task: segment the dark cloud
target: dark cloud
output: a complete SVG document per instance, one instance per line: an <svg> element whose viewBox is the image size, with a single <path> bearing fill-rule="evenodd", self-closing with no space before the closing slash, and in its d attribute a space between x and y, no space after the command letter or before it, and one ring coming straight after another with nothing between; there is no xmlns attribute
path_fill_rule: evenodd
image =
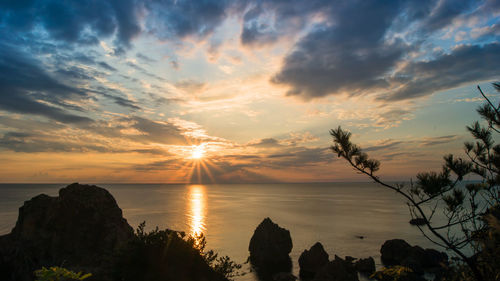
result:
<svg viewBox="0 0 500 281"><path fill-rule="evenodd" d="M285 150L283 154L272 154L267 156L265 160L261 164L268 167L278 169L285 167L296 167L315 166L319 164L324 165L332 162L335 160L334 156L329 148L315 148L299 147L295 147L290 149Z"/></svg>
<svg viewBox="0 0 500 281"><path fill-rule="evenodd" d="M428 138L422 140L421 143L422 146L431 146L449 143L458 139L458 136L456 135L446 135L448 136L443 136Z"/></svg>
<svg viewBox="0 0 500 281"><path fill-rule="evenodd" d="M319 24L298 41L290 53L285 57L282 68L270 81L289 86L288 96L297 96L305 100L337 94L357 95L379 90L389 91L393 89L398 89L382 98L388 100L397 100L414 98L474 81L491 79L494 69L493 61L497 61L495 43L482 46L463 46L451 50L449 54L438 54L434 57L427 57L422 62L412 62L402 71L394 73L398 64L405 62L414 51L418 51L427 38L444 30L452 25L455 19L465 19L471 12L481 10L486 6L493 6L490 2L442 0L444 1L425 0L417 2L411 1L388 1L380 2L364 1L330 2L331 6L323 7L325 23ZM253 20L263 13L256 10L248 10L246 17ZM248 26L249 32L258 27L254 24ZM478 62L488 60L482 68ZM398 33L402 33L406 40L402 40ZM306 8L303 14L309 16ZM409 26L419 27L413 30ZM440 71L445 73L444 79Z"/></svg>
<svg viewBox="0 0 500 281"><path fill-rule="evenodd" d="M382 150L391 149L398 147L398 146L404 142L401 141L400 141L389 140L385 141L381 144L372 146L365 148L363 148L363 151L366 152Z"/></svg>
<svg viewBox="0 0 500 281"><path fill-rule="evenodd" d="M0 148L18 152L32 153L39 152L73 152L77 153L88 152L111 153L134 153L158 155L166 156L171 155L164 150L159 148L150 148L138 149L133 146L125 147L120 147L107 143L94 142L90 143L85 139L74 138L70 141L61 139L61 138L41 132L39 133L13 132L7 132L0 137Z"/></svg>
<svg viewBox="0 0 500 281"><path fill-rule="evenodd" d="M142 67L130 61L125 64L132 68L148 76L156 79L160 81L165 81L167 80L159 76L148 71Z"/></svg>
<svg viewBox="0 0 500 281"><path fill-rule="evenodd" d="M140 26L138 20L138 7L133 0L87 1L70 1L54 0L50 1L36 0L32 1L3 1L0 7L0 23L15 31L22 32L32 32L38 26L42 26L52 38L70 43L87 44L97 44L100 37L109 37L116 34L116 40L118 45L129 46L130 40L140 32Z"/></svg>
<svg viewBox="0 0 500 281"><path fill-rule="evenodd" d="M53 103L60 105L66 104L65 99L84 99L88 97L85 92L79 89L61 83L44 71L40 63L34 59L5 45L0 45L0 109L16 113L30 114L43 116L64 123L87 123L92 122L91 118L75 115L63 109L40 101L41 100L53 101Z"/></svg>
<svg viewBox="0 0 500 281"><path fill-rule="evenodd" d="M432 10L428 11L429 14L422 23L422 27L424 30L428 30L432 31L440 29L451 24L453 20L459 16L469 12L472 8L476 8L476 5L472 5L479 2L475 0L463 0L459 1L453 0L443 0L436 3Z"/></svg>
<svg viewBox="0 0 500 281"><path fill-rule="evenodd" d="M183 167L181 162L180 159L176 159L174 158L172 159L171 159L156 161L149 163L145 164L141 164L133 166L132 168L137 171L143 171L147 172L158 171L167 171L169 170L174 171L178 171L182 169Z"/></svg>
<svg viewBox="0 0 500 281"><path fill-rule="evenodd" d="M105 62L99 62L98 65L103 68L109 71L113 71L114 72L118 70L107 63Z"/></svg>
<svg viewBox="0 0 500 281"><path fill-rule="evenodd" d="M338 5L333 11L332 17L336 23L331 25L318 27L299 41L295 47L293 52L285 58L283 69L271 80L275 83L288 85L292 88L287 94L291 96L299 96L305 99L320 97L335 93L348 92L353 95L367 88L381 88L389 85L383 78L399 60L409 47L398 40L391 42L384 41L384 35L401 9L397 1L374 2L370 1L350 1Z"/></svg>
<svg viewBox="0 0 500 281"><path fill-rule="evenodd" d="M243 16L243 28L240 40L243 45L254 46L264 45L273 43L281 37L295 34L305 26L309 22L311 17L315 14L323 14L328 12L337 1L312 0L308 1L293 0L289 1L249 1L245 12Z"/></svg>
<svg viewBox="0 0 500 281"><path fill-rule="evenodd" d="M141 108L134 102L128 99L119 96L108 94L103 93L104 96L114 101L114 103L123 107L125 107L129 108L133 110L140 110Z"/></svg>
<svg viewBox="0 0 500 281"><path fill-rule="evenodd" d="M153 63L157 61L141 53L137 53L136 56L138 58L143 61L147 63Z"/></svg>
<svg viewBox="0 0 500 281"><path fill-rule="evenodd" d="M37 135L32 133L14 132L9 132L0 137L0 147L17 152L33 153L36 152L87 152L91 151L96 152L115 152L113 148L104 146L98 144L78 143L60 140L59 138L53 138L49 136Z"/></svg>
<svg viewBox="0 0 500 281"><path fill-rule="evenodd" d="M256 141L249 143L248 146L259 147L267 148L272 147L280 147L279 141L273 138L263 138L265 139L260 139Z"/></svg>
<svg viewBox="0 0 500 281"><path fill-rule="evenodd" d="M179 1L163 0L150 0L143 3L150 15L146 18L146 27L147 31L154 34L161 39L167 39L184 38L190 36L198 38L203 38L212 33L222 22L227 16L226 12L230 5L231 1L219 0L191 1L187 1L183 0Z"/></svg>
<svg viewBox="0 0 500 281"><path fill-rule="evenodd" d="M483 46L471 45L465 45L455 48L451 53L442 55L430 61L413 62L409 64L395 75L395 80L399 76L410 78L408 82L401 84L399 89L386 95L378 97L380 100L393 101L412 99L432 94L439 91L457 87L471 82L497 79L499 75L498 61L500 61L500 43L490 43Z"/></svg>
<svg viewBox="0 0 500 281"><path fill-rule="evenodd" d="M243 45L263 45L275 42L278 38L278 34L277 34L270 29L269 25L265 24L260 24L256 22L252 22L245 25L243 31L241 35L241 41Z"/></svg>
<svg viewBox="0 0 500 281"><path fill-rule="evenodd" d="M159 122L136 116L135 117L128 119L133 122L132 127L143 133L143 135L135 136L131 136L132 139L149 143L181 144L186 144L186 138L182 135L183 131L180 128L173 124L165 122Z"/></svg>

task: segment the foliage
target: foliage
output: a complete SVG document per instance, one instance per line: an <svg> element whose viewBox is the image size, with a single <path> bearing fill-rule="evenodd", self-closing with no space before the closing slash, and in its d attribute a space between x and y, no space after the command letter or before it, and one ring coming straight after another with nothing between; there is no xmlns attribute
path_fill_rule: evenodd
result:
<svg viewBox="0 0 500 281"><path fill-rule="evenodd" d="M499 266L495 267L491 264L498 264L499 242L497 229L499 216L487 215L493 210L497 210L500 203L500 145L494 143L493 134L500 133L500 105L495 106L478 85L478 90L487 102L476 110L485 122L486 126L477 121L467 128L473 137L475 142L465 142L464 147L467 158L457 157L451 154L444 156L444 163L440 172L427 172L416 174L417 181L406 184L389 184L381 180L376 174L380 167L380 162L371 158L356 145L351 142L351 133L343 130L340 126L330 131L334 144L331 149L339 157L343 158L357 171L368 176L377 183L398 193L407 201L412 217L424 219L425 223L425 230L418 226L421 231L429 240L438 245L454 252L469 268L475 280L494 280L498 279ZM463 180L466 175L475 175L482 180L477 183L467 183L464 188ZM442 210L446 221L440 225L433 218L437 210ZM500 84L494 83L495 90L500 91ZM464 254L469 250L474 251L472 256Z"/></svg>
<svg viewBox="0 0 500 281"><path fill-rule="evenodd" d="M241 267L241 266L231 261L229 257L220 257L213 251L204 252L206 241L204 236L202 235L196 237L188 236L185 233L166 229L164 230L155 229L150 232L144 231L145 223L143 222L137 227L135 238L124 248L119 256L116 266L115 279L126 281L131 280L136 281L145 280L226 280L236 275L235 271Z"/></svg>
<svg viewBox="0 0 500 281"><path fill-rule="evenodd" d="M34 272L37 278L36 281L57 281L82 280L87 279L93 275L90 273L84 274L81 272L76 273L65 268L59 267L49 267L51 268L42 267L42 269L37 270Z"/></svg>
<svg viewBox="0 0 500 281"><path fill-rule="evenodd" d="M385 280L396 281L400 280L405 277L409 274L414 272L409 268L404 266L402 266L397 265L387 268L385 268L385 267L380 270L373 273L370 277L371 278L378 280Z"/></svg>
<svg viewBox="0 0 500 281"><path fill-rule="evenodd" d="M188 243L193 246L193 248L197 249L202 256L205 260L208 265L215 271L229 279L241 275L241 273L237 270L241 269L242 265L238 264L231 260L229 256L223 256L219 257L218 253L212 250L205 251L206 245L206 239L202 232L198 236L190 236L187 240Z"/></svg>

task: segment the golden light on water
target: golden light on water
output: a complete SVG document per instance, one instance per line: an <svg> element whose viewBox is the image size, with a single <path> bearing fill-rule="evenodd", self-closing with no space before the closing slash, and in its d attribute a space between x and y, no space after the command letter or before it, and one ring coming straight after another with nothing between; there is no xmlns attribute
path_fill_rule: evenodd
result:
<svg viewBox="0 0 500 281"><path fill-rule="evenodd" d="M206 215L206 195L205 186L201 185L190 185L188 192L188 221L190 228L190 235L194 237L200 236L200 234L205 233L206 229L205 223Z"/></svg>

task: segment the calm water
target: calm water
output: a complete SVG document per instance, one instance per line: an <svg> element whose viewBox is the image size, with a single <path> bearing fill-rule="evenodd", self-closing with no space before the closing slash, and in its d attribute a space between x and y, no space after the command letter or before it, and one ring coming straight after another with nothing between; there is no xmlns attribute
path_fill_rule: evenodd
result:
<svg viewBox="0 0 500 281"><path fill-rule="evenodd" d="M417 230L408 223L409 215L407 207L398 195L390 191L370 183L317 183L313 184L242 184L220 185L167 185L133 184L104 184L98 185L108 189L116 199L129 223L135 228L141 222L145 220L148 230L156 226L194 233L204 232L207 238L207 248L213 249L224 255L228 255L236 261L242 263L248 258L248 244L255 228L265 217L269 217L281 226L290 230L293 242L293 249L291 255L294 266L294 273L298 276L298 257L303 250L312 246L315 242L320 241L332 258L335 254L343 257L347 255L359 258L373 256L379 264L381 246L386 239L403 238L410 243L428 247L432 246ZM56 195L62 184L33 185L27 184L1 184L0 189L0 234L8 233L15 224L20 206L27 200L41 193ZM236 280L257 280L251 273ZM366 236L363 241L355 236Z"/></svg>

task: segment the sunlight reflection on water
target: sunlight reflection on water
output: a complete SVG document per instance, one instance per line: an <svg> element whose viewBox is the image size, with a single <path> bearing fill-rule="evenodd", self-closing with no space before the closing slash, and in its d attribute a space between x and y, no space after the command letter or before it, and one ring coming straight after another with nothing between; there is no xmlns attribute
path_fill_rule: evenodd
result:
<svg viewBox="0 0 500 281"><path fill-rule="evenodd" d="M188 188L188 192L187 209L189 210L187 215L188 217L188 223L190 227L190 235L194 237L199 237L202 233L204 234L206 230L206 193L205 186L201 185L190 185Z"/></svg>

